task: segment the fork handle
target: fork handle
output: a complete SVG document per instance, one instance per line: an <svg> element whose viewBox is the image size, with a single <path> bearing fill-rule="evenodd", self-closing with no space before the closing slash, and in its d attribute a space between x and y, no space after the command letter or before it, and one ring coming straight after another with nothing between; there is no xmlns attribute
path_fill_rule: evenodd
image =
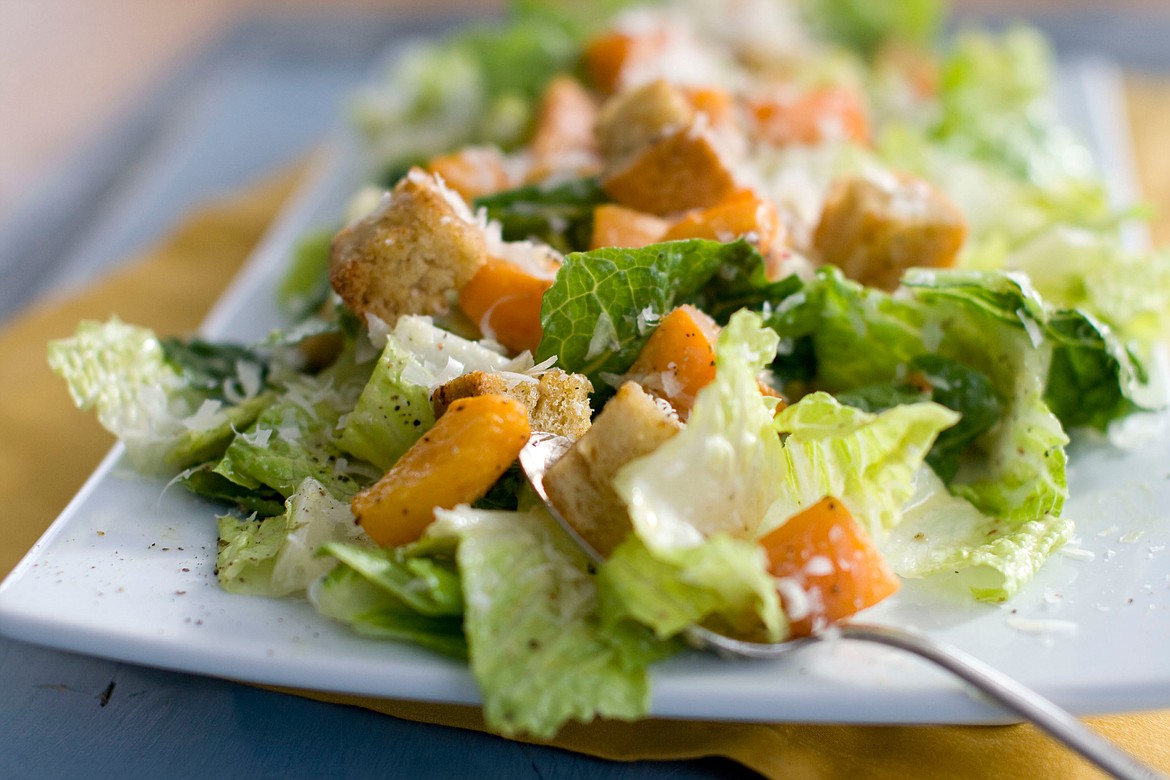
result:
<svg viewBox="0 0 1170 780"><path fill-rule="evenodd" d="M1112 776L1129 780L1144 780L1164 778L1162 774L1141 762L1091 730L1071 714L1012 678L955 647L936 642L916 633L875 625L844 623L839 625L834 633L843 638L880 644L910 652L949 671L1014 713L1031 722Z"/></svg>

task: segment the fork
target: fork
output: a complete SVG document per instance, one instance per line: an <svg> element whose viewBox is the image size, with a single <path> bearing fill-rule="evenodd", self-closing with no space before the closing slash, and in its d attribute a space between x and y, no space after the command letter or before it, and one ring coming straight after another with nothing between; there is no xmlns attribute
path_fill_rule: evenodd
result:
<svg viewBox="0 0 1170 780"><path fill-rule="evenodd" d="M1129 780L1160 778L1164 776L1093 732L1071 714L1011 677L953 646L931 639L919 633L895 627L841 621L822 633L777 643L749 642L726 636L697 625L686 630L686 640L696 648L727 657L758 659L776 659L830 639L855 640L893 647L916 655L948 671L1016 715L1032 723L1112 776ZM552 502L544 485L545 472L573 445L571 440L555 434L538 432L533 434L519 455L519 461L525 476L552 516L596 564L603 558L565 519Z"/></svg>

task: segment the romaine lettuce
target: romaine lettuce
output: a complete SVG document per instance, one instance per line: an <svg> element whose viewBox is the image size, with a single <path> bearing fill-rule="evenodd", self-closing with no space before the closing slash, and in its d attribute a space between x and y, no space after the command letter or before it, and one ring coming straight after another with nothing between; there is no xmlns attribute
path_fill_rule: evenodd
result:
<svg viewBox="0 0 1170 780"><path fill-rule="evenodd" d="M910 578L934 576L954 579L980 600L997 602L1009 599L1030 580L1049 556L1072 537L1073 523L1069 520L1051 515L1042 515L1022 523L1012 523L981 512L963 498L949 494L937 476L928 469L922 469L916 476L916 491L905 507L902 521L880 545L890 567L900 576Z"/></svg>
<svg viewBox="0 0 1170 780"><path fill-rule="evenodd" d="M825 392L813 393L777 414L773 427L783 435L783 464L776 477L779 489L758 535L762 535L827 496L838 498L873 538L880 539L901 520L901 508L914 492L914 476L938 434L958 421L959 415L943 406L929 402L900 405L875 415L841 404Z"/></svg>
<svg viewBox="0 0 1170 780"><path fill-rule="evenodd" d="M348 625L358 633L378 638L411 642L448 656L463 660L467 659L467 646L463 633L463 604L459 572L449 552L424 543L393 549L370 549L342 543L324 545L321 551L330 565L337 559L336 566L324 577L313 582L308 589L309 599L320 613Z"/></svg>
<svg viewBox="0 0 1170 780"><path fill-rule="evenodd" d="M654 640L644 629L628 621L603 624L598 608L597 591L587 558L565 531L541 509L528 512L501 512L460 507L449 511L439 510L428 533L433 537L453 536L459 539L457 557L462 579L466 609L464 624L472 669L483 696L485 719L494 730L508 736L526 733L539 738L550 738L569 720L589 721L596 717L631 719L645 715L649 705L648 664L671 650L674 646Z"/></svg>
<svg viewBox="0 0 1170 780"><path fill-rule="evenodd" d="M364 536L346 503L334 500L320 483L308 477L287 500L285 514L266 518L240 518L229 515L218 517L219 547L217 558L217 577L222 588L233 593L279 597L302 591L314 580L332 569L333 562L315 556L318 548L330 542L355 540Z"/></svg>
<svg viewBox="0 0 1170 780"><path fill-rule="evenodd" d="M749 267L763 262L758 252L743 240L727 244L697 239L656 244L638 249L607 248L567 255L554 283L545 295L540 319L544 333L536 358L558 357L558 365L567 371L585 374L598 390L628 369L660 318L698 292L723 268Z"/></svg>
<svg viewBox="0 0 1170 780"><path fill-rule="evenodd" d="M383 471L388 470L408 448L434 424L434 413L427 386L403 378L409 366L416 363L393 336L388 336L381 356L368 383L362 391L353 410L346 415L338 444L345 451L379 467Z"/></svg>
<svg viewBox="0 0 1170 780"><path fill-rule="evenodd" d="M272 401L272 395L262 392L262 373L259 366L242 372L250 381L232 382L228 394L220 381L193 387L183 367L169 360L162 343L150 329L125 324L115 318L105 323L81 322L74 337L49 342L47 354L50 367L66 380L71 396L80 409L95 409L100 423L124 443L127 455L138 471L154 474L171 474L221 455L238 428L246 426Z"/></svg>

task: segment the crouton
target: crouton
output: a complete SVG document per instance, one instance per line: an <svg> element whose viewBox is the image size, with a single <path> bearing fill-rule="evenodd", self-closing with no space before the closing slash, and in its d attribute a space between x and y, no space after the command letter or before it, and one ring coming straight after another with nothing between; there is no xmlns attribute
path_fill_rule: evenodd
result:
<svg viewBox="0 0 1170 780"><path fill-rule="evenodd" d="M391 325L403 314L433 315L447 312L458 289L468 282L488 258L487 239L481 226L475 221L465 203L432 175L417 168L411 170L370 215L347 226L333 239L329 265L330 283L345 303L359 317L372 313Z"/></svg>
<svg viewBox="0 0 1170 780"><path fill-rule="evenodd" d="M441 416L452 403L458 399L482 395L507 395L523 403L528 410L532 430L552 433L576 440L590 428L592 411L589 402L592 385L585 376L552 369L534 381L523 380L512 382L504 375L478 371L461 376L436 388L431 398L436 417Z"/></svg>
<svg viewBox="0 0 1170 780"><path fill-rule="evenodd" d="M655 80L637 88L620 93L603 104L597 120L597 140L608 166L619 166L630 156L667 132L689 124L695 117L696 111L681 88L662 80Z"/></svg>
<svg viewBox="0 0 1170 780"><path fill-rule="evenodd" d="M564 75L554 78L544 92L538 112L536 127L530 146L532 157L532 167L527 179L538 181L556 173L570 171L580 175L595 175L600 169L600 158L594 131L598 120L598 107L593 97L573 78Z"/></svg>
<svg viewBox="0 0 1170 780"><path fill-rule="evenodd" d="M872 178L854 177L837 182L830 191L814 236L814 244L822 262L839 266L847 277L871 286L891 291L897 287L904 271L911 267L952 267L966 236L966 225L962 213L945 195L926 182L908 175L898 175L879 181Z"/></svg>
<svg viewBox="0 0 1170 780"><path fill-rule="evenodd" d="M602 187L607 194L621 205L659 215L667 215L691 209L713 206L728 199L741 188L737 182L729 155L717 142L712 132L700 122L669 132L638 152L624 165L603 178Z"/></svg>
<svg viewBox="0 0 1170 780"><path fill-rule="evenodd" d="M608 556L633 529L627 509L613 487L613 479L621 468L635 459L651 453L681 430L682 423L636 384L630 381L622 386L597 417L592 427L546 473L544 482L554 505L571 526L603 557Z"/></svg>

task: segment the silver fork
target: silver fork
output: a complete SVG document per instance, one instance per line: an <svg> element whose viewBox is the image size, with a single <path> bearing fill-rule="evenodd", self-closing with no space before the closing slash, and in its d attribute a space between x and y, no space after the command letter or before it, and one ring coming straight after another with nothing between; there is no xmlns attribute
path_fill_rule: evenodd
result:
<svg viewBox="0 0 1170 780"><path fill-rule="evenodd" d="M844 621L821 634L779 643L744 642L695 625L688 630L685 637L694 647L730 657L757 659L776 659L830 638L864 641L901 649L927 660L952 673L1011 712L1032 723L1106 772L1118 778L1163 778L1160 774L1089 729L1071 714L1012 678L959 649L904 629ZM545 472L572 446L572 441L562 436L539 432L533 434L519 456L520 465L528 480L551 514L595 562L601 562L601 556L567 522L553 504L544 485Z"/></svg>

